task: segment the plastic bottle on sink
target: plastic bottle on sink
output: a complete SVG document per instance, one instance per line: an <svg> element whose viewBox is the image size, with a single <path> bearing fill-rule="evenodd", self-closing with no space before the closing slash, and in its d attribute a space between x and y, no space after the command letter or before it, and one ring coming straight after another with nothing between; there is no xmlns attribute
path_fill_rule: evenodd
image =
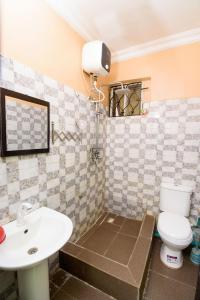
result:
<svg viewBox="0 0 200 300"><path fill-rule="evenodd" d="M0 244L3 243L4 239L5 241L6 236L4 228L1 226L0 227Z"/></svg>

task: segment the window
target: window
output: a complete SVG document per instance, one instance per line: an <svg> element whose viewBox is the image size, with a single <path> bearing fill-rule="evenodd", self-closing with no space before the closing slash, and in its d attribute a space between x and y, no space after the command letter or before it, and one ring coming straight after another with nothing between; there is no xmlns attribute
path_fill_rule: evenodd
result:
<svg viewBox="0 0 200 300"><path fill-rule="evenodd" d="M142 107L141 106L141 100L142 90L147 88L142 88L142 82L133 82L131 83L118 83L110 87L109 106L109 116L112 117L132 116L141 114Z"/></svg>

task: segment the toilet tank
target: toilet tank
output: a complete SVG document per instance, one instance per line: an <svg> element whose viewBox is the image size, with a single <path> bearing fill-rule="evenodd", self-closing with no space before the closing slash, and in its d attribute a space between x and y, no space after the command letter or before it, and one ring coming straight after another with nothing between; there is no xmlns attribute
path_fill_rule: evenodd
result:
<svg viewBox="0 0 200 300"><path fill-rule="evenodd" d="M184 216L189 216L190 208L191 201L192 187L171 184L162 182L161 184L160 195L160 210L175 213Z"/></svg>

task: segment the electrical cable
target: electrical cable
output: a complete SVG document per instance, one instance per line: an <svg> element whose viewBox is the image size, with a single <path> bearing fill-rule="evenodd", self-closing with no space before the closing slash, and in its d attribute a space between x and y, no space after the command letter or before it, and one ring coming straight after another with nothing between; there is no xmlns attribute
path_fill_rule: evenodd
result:
<svg viewBox="0 0 200 300"><path fill-rule="evenodd" d="M90 74L90 78L92 78L91 81L91 88L89 91L88 84L88 83L86 79L84 74L85 74L84 70L85 69L81 68L82 72L81 72L84 84L85 87L88 94L88 99L93 103L101 102L104 101L105 97L104 93L97 87L97 76L95 76L92 74ZM96 94L97 93L98 97L98 101L97 99L93 99L93 97L91 95L92 90L93 92L94 90ZM94 100L91 100L92 99Z"/></svg>

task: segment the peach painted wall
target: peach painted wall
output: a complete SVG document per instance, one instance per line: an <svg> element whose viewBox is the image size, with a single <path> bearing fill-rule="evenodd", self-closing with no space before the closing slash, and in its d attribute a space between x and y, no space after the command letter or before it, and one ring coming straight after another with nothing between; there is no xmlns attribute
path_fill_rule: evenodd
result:
<svg viewBox="0 0 200 300"><path fill-rule="evenodd" d="M81 71L81 50L85 41L43 0L1 0L1 53L6 56L15 59L41 73L51 77L80 91L86 93L85 87ZM113 64L110 76L102 81L108 83L115 81L151 77L151 99L154 100L200 96L200 42L195 44L187 45L141 57L131 59Z"/></svg>
<svg viewBox="0 0 200 300"><path fill-rule="evenodd" d="M81 50L85 41L59 16L54 11L44 0L1 0L1 54L5 56L16 60L34 69L34 70L51 77L80 91L85 92L83 80L81 72Z"/></svg>
<svg viewBox="0 0 200 300"><path fill-rule="evenodd" d="M123 61L113 64L110 76L106 79L107 83L111 82L150 77L151 79L151 100L159 100L180 98L200 96L200 43L196 43L187 45L144 56Z"/></svg>

